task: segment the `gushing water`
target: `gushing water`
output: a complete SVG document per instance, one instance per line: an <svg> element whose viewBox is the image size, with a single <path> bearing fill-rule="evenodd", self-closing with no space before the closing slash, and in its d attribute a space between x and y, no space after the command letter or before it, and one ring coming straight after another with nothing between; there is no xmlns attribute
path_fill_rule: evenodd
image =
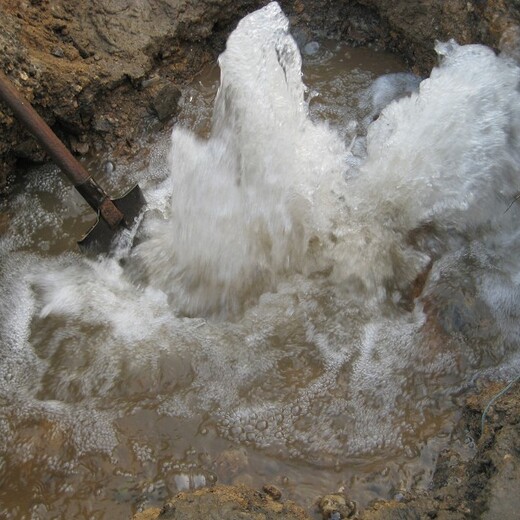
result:
<svg viewBox="0 0 520 520"><path fill-rule="evenodd" d="M114 258L87 259L71 253L57 255L28 252L32 248L52 247L60 237L45 242L32 230L48 226L52 235L78 213L72 204L53 214L44 198L31 199L31 214L42 217L35 222L24 213L15 213L2 240L0 383L0 476L9 491L0 498L16 518L18 486L30 477L42 483L59 482L47 498L33 498L32 512L77 512L77 492L87 482L113 477L99 492L107 511L120 496L125 480L150 479L174 492L182 482L208 482L212 470L225 482L237 475L219 455L229 441L250 449L248 472L267 479L287 472L295 482L304 482L310 464L313 484L321 470L329 490L352 474L353 461L369 475L374 463L393 468L392 486L409 485L432 444L446 442L455 396L476 374L517 371L520 303L518 208L509 205L518 191L520 120L518 65L482 46L437 45L441 63L424 82L408 74L386 75L357 97L358 114L330 125L320 119L324 94L306 90L301 78L301 58L279 5L272 3L242 20L220 58L221 76L209 140L198 138L185 128L174 129L167 172L156 166L143 173L149 205L133 249L120 249ZM66 201L67 188L46 174L31 189ZM11 208L20 208L29 200L20 193ZM312 59L318 59L323 47L313 46Z"/></svg>
<svg viewBox="0 0 520 520"><path fill-rule="evenodd" d="M211 136L208 141L201 141L182 128L173 131L170 159L173 191L170 215L166 221L156 225L149 239L139 249L151 283L166 291L179 311L188 315L226 314L235 312L264 292L274 289L284 274L308 271L307 251L309 241L328 226L327 216L317 209L322 191L330 189L343 170L345 150L342 141L323 124L313 124L308 117L301 74L301 58L295 42L288 32L288 21L275 3L254 16L246 17L228 40L226 52L220 57L221 85L216 98Z"/></svg>

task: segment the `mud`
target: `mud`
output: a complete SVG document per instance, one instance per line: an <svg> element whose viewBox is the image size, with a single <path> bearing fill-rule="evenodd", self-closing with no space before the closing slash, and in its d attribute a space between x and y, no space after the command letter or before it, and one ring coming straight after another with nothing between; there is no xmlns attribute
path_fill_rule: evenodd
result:
<svg viewBox="0 0 520 520"><path fill-rule="evenodd" d="M413 518L422 519L435 518L452 520L482 518L486 519L505 518L518 518L520 503L517 492L520 479L519 440L520 384L516 384L510 391L497 400L486 415L483 433L481 429L482 415L488 402L507 385L495 382L486 384L483 388L466 398L461 418L453 437L463 439L441 453L430 488L401 494L394 501L380 502L364 512L361 518L368 520L382 519Z"/></svg>

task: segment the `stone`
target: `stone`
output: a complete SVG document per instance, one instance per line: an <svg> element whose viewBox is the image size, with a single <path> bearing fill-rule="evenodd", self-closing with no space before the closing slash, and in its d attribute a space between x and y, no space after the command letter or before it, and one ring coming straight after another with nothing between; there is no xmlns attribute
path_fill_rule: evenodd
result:
<svg viewBox="0 0 520 520"><path fill-rule="evenodd" d="M88 143L78 140L74 137L70 137L70 142L72 151L81 155L84 155L88 153L89 149L90 148Z"/></svg>
<svg viewBox="0 0 520 520"><path fill-rule="evenodd" d="M56 57L61 58L65 57L64 56L64 52L62 48L60 47L56 47L52 49L51 54Z"/></svg>
<svg viewBox="0 0 520 520"><path fill-rule="evenodd" d="M113 123L108 120L107 118L103 117L96 117L94 120L93 127L95 130L101 133L105 133L109 132L113 130Z"/></svg>
<svg viewBox="0 0 520 520"><path fill-rule="evenodd" d="M269 484L263 486L263 491L274 500L277 501L281 499L282 495L281 491L275 486L270 484Z"/></svg>
<svg viewBox="0 0 520 520"><path fill-rule="evenodd" d="M356 507L354 503L347 500L343 494L337 493L339 494L332 494L323 496L318 502L318 506L322 514L323 520L340 520L352 517L356 512Z"/></svg>
<svg viewBox="0 0 520 520"><path fill-rule="evenodd" d="M179 108L178 104L181 97L181 92L179 88L172 84L166 84L157 94L152 101L152 108L160 121L165 122L178 114Z"/></svg>

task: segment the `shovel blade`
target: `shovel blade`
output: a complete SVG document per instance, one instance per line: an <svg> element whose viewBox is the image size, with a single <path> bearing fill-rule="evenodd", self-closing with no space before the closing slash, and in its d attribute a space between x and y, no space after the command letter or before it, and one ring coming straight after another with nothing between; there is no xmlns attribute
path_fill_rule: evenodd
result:
<svg viewBox="0 0 520 520"><path fill-rule="evenodd" d="M78 243L80 249L84 252L94 254L105 253L109 253L114 237L124 228L130 228L135 222L146 203L144 196L138 184L122 197L117 199L111 200L124 215L124 220L117 229L113 229L102 219L98 218L94 225Z"/></svg>

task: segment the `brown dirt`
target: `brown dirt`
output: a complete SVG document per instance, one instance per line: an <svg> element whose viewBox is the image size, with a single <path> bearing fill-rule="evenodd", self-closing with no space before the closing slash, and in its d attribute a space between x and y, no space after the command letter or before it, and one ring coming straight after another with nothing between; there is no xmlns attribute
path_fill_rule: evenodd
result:
<svg viewBox="0 0 520 520"><path fill-rule="evenodd" d="M185 82L216 54L211 41L216 27L225 28L254 5L253 0L241 2L239 8L230 0L196 2L188 0L103 1L95 0L89 2L57 0L0 0L0 47L6 50L0 56L0 66L24 95L58 134L74 151L82 154L101 147L115 148L118 153L134 155L137 151L136 140L152 112L150 107L155 95L167 84ZM0 106L0 184L18 160L42 161L45 156L33 139L22 130L21 125L12 118L9 111Z"/></svg>
<svg viewBox="0 0 520 520"><path fill-rule="evenodd" d="M190 492L182 492L165 504L161 510L151 509L135 515L132 520L189 520L193 519L218 520L311 520L303 509L290 501L283 501L277 496L273 498L272 493L256 491L244 486L216 486L212 488L206 488Z"/></svg>

